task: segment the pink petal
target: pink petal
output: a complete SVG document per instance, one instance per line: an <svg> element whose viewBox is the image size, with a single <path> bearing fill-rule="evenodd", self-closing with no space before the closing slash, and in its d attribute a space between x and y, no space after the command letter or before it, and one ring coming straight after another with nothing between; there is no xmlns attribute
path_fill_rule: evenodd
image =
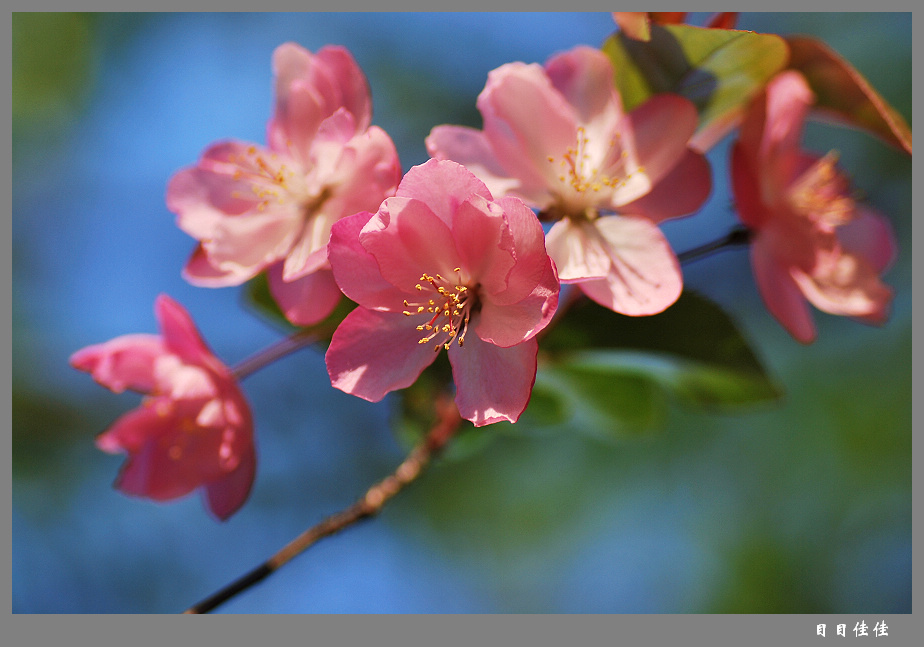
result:
<svg viewBox="0 0 924 647"><path fill-rule="evenodd" d="M382 278L406 293L413 293L423 273L448 277L454 275L454 269L460 265L460 259L450 230L446 223L433 212L428 205L416 199L397 197L386 199L379 211L364 227L360 235L360 243L376 259Z"/></svg>
<svg viewBox="0 0 924 647"><path fill-rule="evenodd" d="M70 364L76 369L90 373L94 380L116 393L129 389L144 393L150 393L154 387L154 365L157 359L167 352L160 338L154 335L136 334L120 336L107 342L86 347L74 353L70 358Z"/></svg>
<svg viewBox="0 0 924 647"><path fill-rule="evenodd" d="M410 386L420 374L437 357L432 344L417 343L426 333L415 329L420 317L407 317L400 313L377 312L360 307L355 309L347 316L334 333L325 358L332 385L336 388L369 401L379 401L390 391Z"/></svg>
<svg viewBox="0 0 924 647"><path fill-rule="evenodd" d="M210 239L203 240L202 245L212 265L222 271L242 275L253 276L269 265L285 257L295 241L301 226L302 211L292 205L275 205L262 211L254 211L240 216L225 218Z"/></svg>
<svg viewBox="0 0 924 647"><path fill-rule="evenodd" d="M489 73L487 84L478 98L477 104L484 120L484 133L499 162L511 176L518 178L521 183L517 193L532 206L543 209L551 199L546 187L557 182L558 169L549 162L550 155L559 158L576 145L578 123L575 111L552 85L543 68L536 64L511 63L502 66Z"/></svg>
<svg viewBox="0 0 924 647"><path fill-rule="evenodd" d="M207 254L200 244L194 250L182 271L183 278L192 284L201 287L224 287L240 285L259 273L253 268L243 268L239 266L230 266L226 265L225 269L218 269L211 264Z"/></svg>
<svg viewBox="0 0 924 647"><path fill-rule="evenodd" d="M804 122L814 97L800 73L793 71L786 71L777 75L768 85L764 93L754 100L740 128L739 137L743 151L767 187L766 192L775 193L783 190L794 177L801 153L799 146Z"/></svg>
<svg viewBox="0 0 924 647"><path fill-rule="evenodd" d="M277 96L276 111L267 126L267 141L271 150L288 154L304 164L308 161L308 151L321 123L327 116L323 100L306 80L293 80L282 96Z"/></svg>
<svg viewBox="0 0 924 647"><path fill-rule="evenodd" d="M370 91L366 77L350 52L345 48L338 46L324 46L317 53L317 58L327 66L327 71L339 92L339 103L344 107L355 117L357 132L365 131L371 122L372 106Z"/></svg>
<svg viewBox="0 0 924 647"><path fill-rule="evenodd" d="M166 397L146 398L140 406L122 415L105 431L96 438L96 447L108 453L134 453L139 451L150 439L169 432L169 425L173 419L174 411L174 405L172 400Z"/></svg>
<svg viewBox="0 0 924 647"><path fill-rule="evenodd" d="M593 223L584 220L574 221L569 218L563 218L554 224L546 236L546 247L557 268L559 278L563 283L605 278L610 273L611 261L608 249Z"/></svg>
<svg viewBox="0 0 924 647"><path fill-rule="evenodd" d="M743 143L739 141L732 147L730 169L734 199L737 214L742 223L754 229L761 229L772 217L772 213L768 211L762 200L759 183L754 166L754 160L747 156Z"/></svg>
<svg viewBox="0 0 924 647"><path fill-rule="evenodd" d="M689 152L688 143L697 126L698 120L696 109L692 102L678 95L662 94L653 97L626 115L617 130L622 134L622 146L641 169L631 168L625 187L621 186L613 192L612 207L618 207L629 203L648 193L652 187L662 181ZM636 175L642 176L633 182ZM647 178L647 182L640 181Z"/></svg>
<svg viewBox="0 0 924 647"><path fill-rule="evenodd" d="M874 210L863 205L856 205L856 216L850 222L836 229L838 238L844 249L865 259L877 273L883 273L894 263L898 250L897 242L889 220Z"/></svg>
<svg viewBox="0 0 924 647"><path fill-rule="evenodd" d="M256 457L252 447L240 457L239 465L225 477L212 483L207 484L205 488L206 502L208 507L217 518L224 521L237 511L247 499L252 488L256 467Z"/></svg>
<svg viewBox="0 0 924 647"><path fill-rule="evenodd" d="M535 214L520 199L511 196L498 200L497 204L503 209L514 247L516 263L507 276L506 289L502 292L489 292L491 300L499 305L518 302L536 290L537 286L548 280L548 273L552 263L546 250L546 238L541 224ZM557 287L557 277L554 282Z"/></svg>
<svg viewBox="0 0 924 647"><path fill-rule="evenodd" d="M487 139L481 131L466 127L446 125L434 127L426 139L427 152L434 158L442 160L451 160L462 164L482 181L493 196L503 196L516 189L520 183L518 179L509 177L506 171L499 163Z"/></svg>
<svg viewBox="0 0 924 647"><path fill-rule="evenodd" d="M481 300L481 314L473 324L474 331L480 339L500 347L510 347L533 337L549 323L557 307L559 294L559 283L552 263L547 263L545 274L529 296L513 304L499 304L487 296Z"/></svg>
<svg viewBox="0 0 924 647"><path fill-rule="evenodd" d="M883 323L888 316L888 307L892 298L892 290L881 282L875 269L859 256L843 252L831 263L826 263L817 271L809 275L797 270L793 270L793 277L807 299L820 310L837 315L844 315L863 318L875 323Z"/></svg>
<svg viewBox="0 0 924 647"><path fill-rule="evenodd" d="M375 258L360 244L359 235L365 224L374 216L370 213L360 213L340 220L333 226L328 250L330 263L335 280L343 292L352 300L362 306L370 309L392 311L401 309L407 294L382 278Z"/></svg>
<svg viewBox="0 0 924 647"><path fill-rule="evenodd" d="M215 362L214 357L200 335L187 311L178 303L165 294L160 294L155 301L155 312L161 331L165 347L170 351L189 363L210 366Z"/></svg>
<svg viewBox="0 0 924 647"><path fill-rule="evenodd" d="M404 198L413 198L422 202L448 227L452 226L453 217L460 204L474 194L479 195L488 200L492 200L492 196L485 185L467 169L454 161L432 159L422 164L411 168L405 175L397 189L396 196Z"/></svg>
<svg viewBox="0 0 924 647"><path fill-rule="evenodd" d="M620 207L620 212L645 216L656 223L672 218L689 214L700 208L708 197L711 190L711 169L704 155L688 150L675 167L664 177L654 185L649 193L630 203Z"/></svg>
<svg viewBox="0 0 924 647"><path fill-rule="evenodd" d="M386 132L377 127L372 127L363 133L355 136L347 142L338 163L326 180L337 188L325 206L335 219L363 211L375 212L385 198L394 196L402 176L401 166L394 144Z"/></svg>
<svg viewBox="0 0 924 647"><path fill-rule="evenodd" d="M633 316L657 314L674 303L682 291L682 277L677 259L668 242L656 225L643 217L625 216L612 216L597 219L593 224L603 239L612 263L609 274L605 279L583 282L579 284L583 292L600 304L617 312Z"/></svg>
<svg viewBox="0 0 924 647"><path fill-rule="evenodd" d="M278 263L267 270L269 286L274 299L288 320L296 325L305 326L314 324L324 319L334 310L342 295L331 270L320 270L290 282L284 281L282 277L282 264Z"/></svg>
<svg viewBox="0 0 924 647"><path fill-rule="evenodd" d="M545 70L552 84L576 111L578 121L587 126L609 133L622 116L622 103L614 84L614 72L609 57L600 50L585 46L579 46L550 58L545 65Z"/></svg>
<svg viewBox="0 0 924 647"><path fill-rule="evenodd" d="M758 289L769 311L795 339L803 343L811 343L815 337L815 327L804 296L787 267L782 266L772 255L772 250L758 237L751 244L751 261Z"/></svg>
<svg viewBox="0 0 924 647"><path fill-rule="evenodd" d="M509 348L500 348L473 336L466 338L465 346L461 347L455 344L449 348L449 357L457 390L455 400L461 416L469 420L477 427L504 420L515 422L527 406L536 374L538 343L534 338Z"/></svg>
<svg viewBox="0 0 924 647"><path fill-rule="evenodd" d="M502 209L498 205L489 202L480 196L474 195L459 205L452 223L452 233L455 247L458 251L461 266L470 280L481 284L481 289L487 293L503 292L507 287L507 277L515 263L513 240Z"/></svg>
<svg viewBox="0 0 924 647"><path fill-rule="evenodd" d="M212 145L205 150L196 166L180 170L169 180L166 195L166 202L169 209L178 215L178 225L196 239L210 236L216 222L229 215L241 214L255 208L259 200L252 190L254 174L254 161L258 156L270 154L262 148L249 143L233 141L223 141Z"/></svg>

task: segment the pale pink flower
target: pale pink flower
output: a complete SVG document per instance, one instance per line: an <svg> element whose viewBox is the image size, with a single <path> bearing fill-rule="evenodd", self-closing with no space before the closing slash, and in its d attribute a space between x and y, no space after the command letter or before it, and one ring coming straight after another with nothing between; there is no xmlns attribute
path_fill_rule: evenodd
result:
<svg viewBox="0 0 924 647"><path fill-rule="evenodd" d="M552 57L545 65L509 63L491 72L477 103L485 124L482 131L458 126L437 126L426 140L432 157L457 161L467 166L496 195L516 196L540 211L540 219L556 221L547 235L547 246L563 283L577 283L586 294L599 303L625 315L657 314L677 300L683 285L678 259L657 225L665 219L691 213L703 203L711 188L710 168L704 157L687 146L698 124L694 104L679 95L659 95L626 114L614 84L612 63L603 52L583 46Z"/></svg>
<svg viewBox="0 0 924 647"><path fill-rule="evenodd" d="M130 389L146 395L142 405L121 417L97 439L97 447L111 453L126 452L128 456L115 485L123 492L160 501L181 497L198 488L203 488L207 506L220 519L225 520L240 507L248 496L255 475L255 453L253 441L253 423L248 405L229 369L210 352L184 308L164 294L156 299L155 310L161 331L161 335L141 334L126 335L78 351L69 358L73 367L91 374L96 381L117 393Z"/></svg>
<svg viewBox="0 0 924 647"><path fill-rule="evenodd" d="M336 329L325 359L333 386L370 401L379 401L390 391L411 385L442 349L447 349L456 387L455 401L462 416L479 426L502 420L516 421L528 403L536 373L538 344L534 336L548 324L557 306L559 287L554 266L546 252L541 224L521 200L511 197L495 200L483 183L455 162L431 160L407 172L395 196L384 201L376 214L366 213L345 218L334 225L328 254L342 292L360 305Z"/></svg>
<svg viewBox="0 0 924 647"><path fill-rule="evenodd" d="M789 71L779 74L750 106L732 151L731 169L734 193L740 220L752 230L751 259L757 286L770 312L799 342L810 343L817 333L806 300L827 313L850 316L869 323L880 324L886 320L893 291L878 278L891 265L897 249L889 221L874 210L856 202L851 194L849 179L835 167L837 156L833 153L820 157L800 149L803 122L815 98L801 74Z"/></svg>
<svg viewBox="0 0 924 647"><path fill-rule="evenodd" d="M268 126L268 147L233 141L220 142L208 148L196 165L179 171L168 183L167 206L178 215L178 226L200 242L184 270L184 276L193 284L212 287L239 285L267 269L270 289L281 309L294 324L309 325L328 315L341 297L327 263L326 248L332 224L344 216L376 209L384 198L393 194L402 173L393 142L383 130L370 124L372 107L366 78L347 49L328 45L314 54L293 43L285 43L274 51L275 109Z"/></svg>

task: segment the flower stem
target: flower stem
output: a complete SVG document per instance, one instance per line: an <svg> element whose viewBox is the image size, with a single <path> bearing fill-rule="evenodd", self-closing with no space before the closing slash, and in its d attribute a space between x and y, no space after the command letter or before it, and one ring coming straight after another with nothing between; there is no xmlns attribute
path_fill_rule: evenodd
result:
<svg viewBox="0 0 924 647"><path fill-rule="evenodd" d="M750 243L752 236L752 231L745 227L736 227L723 237L718 239L678 254L678 259L680 263L687 263L708 256L725 248L747 245Z"/></svg>
<svg viewBox="0 0 924 647"><path fill-rule="evenodd" d="M254 354L240 362L231 369L233 376L239 380L244 378L277 360L301 348L317 341L317 336L306 331L299 331Z"/></svg>
<svg viewBox="0 0 924 647"><path fill-rule="evenodd" d="M322 538L332 535L364 519L372 517L379 513L387 501L416 479L455 434L462 420L452 398L444 397L437 400L436 405L439 420L420 443L414 447L407 457L392 474L370 488L363 497L347 508L328 517L316 525L306 530L262 564L232 583L186 610L184 614L197 614L208 613L223 603L261 581Z"/></svg>

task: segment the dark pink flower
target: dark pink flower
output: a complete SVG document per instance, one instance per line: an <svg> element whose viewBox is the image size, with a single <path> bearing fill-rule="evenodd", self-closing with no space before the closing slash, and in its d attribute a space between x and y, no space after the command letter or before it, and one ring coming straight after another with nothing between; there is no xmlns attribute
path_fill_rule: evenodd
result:
<svg viewBox="0 0 924 647"><path fill-rule="evenodd" d="M547 246L563 283L577 283L590 298L613 310L630 315L657 314L675 301L683 288L678 260L657 225L663 220L693 212L704 202L711 188L710 169L704 157L687 146L698 124L694 104L679 95L658 95L627 114L613 82L613 67L605 53L588 47L579 47L551 58L545 65L509 63L491 72L477 103L485 124L482 131L456 126L437 126L426 140L430 154L439 159L450 159L466 165L496 195L516 196L540 211L540 218L556 221L547 235Z"/></svg>
<svg viewBox="0 0 924 647"><path fill-rule="evenodd" d="M751 259L757 285L769 310L797 340L809 344L817 333L806 301L831 314L847 315L869 323L881 324L886 320L893 291L878 278L892 263L897 247L889 221L873 210L856 202L850 191L850 181L835 166L837 155L816 156L800 149L803 122L815 99L804 78L798 72L789 71L779 74L754 101L741 126L739 138L732 151L732 181L739 217L753 232Z"/></svg>
<svg viewBox="0 0 924 647"><path fill-rule="evenodd" d="M220 519L225 520L242 505L248 496L255 473L255 453L253 441L253 423L248 405L229 369L214 356L202 340L187 312L177 302L162 294L154 305L162 335L138 334L121 336L108 342L87 347L73 354L69 361L75 368L90 373L96 381L117 393L130 389L147 395L141 406L121 417L97 439L97 447L111 453L125 452L129 455L115 484L123 492L160 501L181 497L198 488L203 488L208 508Z"/></svg>
<svg viewBox="0 0 924 647"><path fill-rule="evenodd" d="M547 325L557 306L559 287L554 266L546 252L541 224L521 200L510 197L495 201L483 183L455 162L431 160L408 171L395 196L384 201L376 214L365 213L342 219L333 226L328 258L343 293L360 305L336 329L325 359L334 387L371 401L379 401L390 391L410 386L443 348L448 351L456 387L456 403L462 416L478 426L502 420L515 421L526 407L535 378L538 344L534 336Z"/></svg>
<svg viewBox="0 0 924 647"><path fill-rule="evenodd" d="M197 285L215 287L239 285L267 269L271 291L286 316L296 324L307 325L321 320L333 310L341 295L330 272L326 249L332 224L344 216L376 209L384 198L393 194L402 173L393 143L385 132L371 124L371 102L366 78L348 51L342 47L326 46L314 54L293 43L283 44L274 51L275 111L268 125L268 147L228 140L209 147L196 165L179 171L168 184L167 206L176 213L178 226L200 242L183 272L186 279Z"/></svg>

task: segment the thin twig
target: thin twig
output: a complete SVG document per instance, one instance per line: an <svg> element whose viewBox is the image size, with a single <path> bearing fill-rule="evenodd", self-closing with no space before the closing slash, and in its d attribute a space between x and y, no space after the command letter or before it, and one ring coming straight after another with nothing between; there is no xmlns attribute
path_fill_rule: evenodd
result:
<svg viewBox="0 0 924 647"><path fill-rule="evenodd" d="M318 341L315 335L303 330L299 331L248 357L240 362L230 370L236 379L245 378L257 370L303 347Z"/></svg>
<svg viewBox="0 0 924 647"><path fill-rule="evenodd" d="M746 245L751 241L752 233L750 229L743 227L738 227L733 229L726 235L718 239L678 254L678 259L680 263L687 263L707 256L724 248Z"/></svg>
<svg viewBox="0 0 924 647"><path fill-rule="evenodd" d="M433 458L448 442L456 432L462 420L453 401L445 397L437 400L436 407L439 420L420 443L415 447L393 473L369 489L364 496L347 508L330 516L304 532L259 566L214 594L189 608L183 613L190 614L207 613L226 601L261 581L299 554L321 539L334 534L362 520L378 514L387 501L416 479Z"/></svg>

